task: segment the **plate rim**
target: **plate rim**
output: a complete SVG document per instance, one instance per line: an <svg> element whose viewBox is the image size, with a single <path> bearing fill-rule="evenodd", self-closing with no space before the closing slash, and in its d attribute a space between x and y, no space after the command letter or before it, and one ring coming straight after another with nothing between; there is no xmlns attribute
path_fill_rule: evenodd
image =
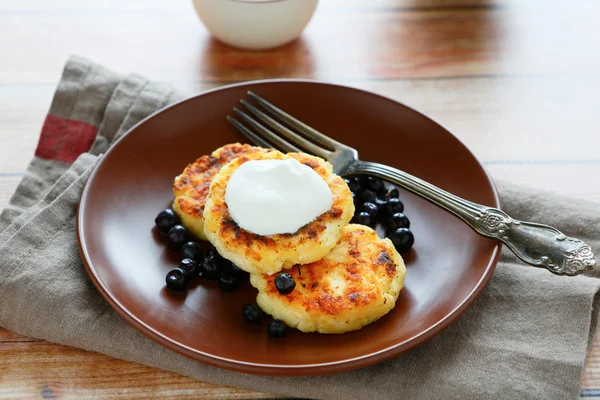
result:
<svg viewBox="0 0 600 400"><path fill-rule="evenodd" d="M272 376L306 376L336 373L366 367L400 355L428 341L452 325L480 295L487 285L493 274L497 265L502 247L501 243L497 242L482 276L465 299L436 323L408 339L375 352L352 358L324 363L296 365L280 365L248 362L219 356L191 348L157 331L139 319L112 296L93 266L85 241L83 212L85 208L80 206L88 200L91 184L107 157L121 141L140 126L161 113L202 96L215 92L242 86L251 86L274 83L304 83L336 87L359 92L393 102L425 118L430 122L440 127L464 148L480 166L492 190L495 202L494 207L501 208L501 202L497 188L491 176L479 158L452 132L426 114L387 96L370 91L346 85L311 79L289 79L282 78L256 80L234 83L206 90L173 103L154 112L141 120L129 129L101 156L87 180L76 210L76 233L79 251L84 267L92 282L103 298L120 317L137 330L160 345L179 354L211 366L245 373Z"/></svg>

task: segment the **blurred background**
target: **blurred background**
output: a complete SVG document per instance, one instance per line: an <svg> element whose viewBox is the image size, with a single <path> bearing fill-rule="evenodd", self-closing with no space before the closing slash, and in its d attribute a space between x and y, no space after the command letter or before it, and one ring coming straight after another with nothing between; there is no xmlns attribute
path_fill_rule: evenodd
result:
<svg viewBox="0 0 600 400"><path fill-rule="evenodd" d="M568 1L550 0L320 0L313 18L299 40L274 50L249 52L234 49L211 38L195 12L191 0L18 1L0 0L0 131L3 135L0 147L0 170L19 174L29 160L18 155L33 147L66 58L77 53L123 73L134 72L155 80L169 82L192 94L209 88L243 80L285 77L322 79L367 89L394 98L427 114L461 138L486 163L496 178L510 178L516 165L543 161L540 168L553 171L551 180L540 179L535 168L519 178L529 184L562 190L557 181L567 184L570 176L582 174L590 180L600 172L596 164L592 169L588 160L599 158L592 136L578 133L596 129L600 122L595 99L599 86L600 51L598 47L600 2L593 0ZM569 185L566 191L576 194L587 191L584 186ZM540 150L540 141L555 143ZM4 137L9 129L18 140ZM585 161L585 172L576 166Z"/></svg>

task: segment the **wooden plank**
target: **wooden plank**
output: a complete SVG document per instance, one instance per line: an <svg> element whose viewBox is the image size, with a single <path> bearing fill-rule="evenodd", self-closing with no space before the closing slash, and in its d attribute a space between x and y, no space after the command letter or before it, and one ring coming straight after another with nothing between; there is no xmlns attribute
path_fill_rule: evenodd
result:
<svg viewBox="0 0 600 400"><path fill-rule="evenodd" d="M130 398L164 397L220 399L225 398L269 398L277 396L235 388L229 388L202 382L175 374L115 359L95 353L31 339L0 329L0 371L4 371L0 379L0 397L4 398L18 396L22 398L46 397L66 399L73 398L88 398L101 392L103 398L121 398L126 395ZM596 335L587 363L586 371L581 386L583 392L600 388L600 338ZM594 397L586 394L586 398Z"/></svg>
<svg viewBox="0 0 600 400"><path fill-rule="evenodd" d="M600 203L600 186L597 182L600 175L600 162L592 164L571 164L567 163L547 164L488 164L486 167L495 180L501 180L513 182L528 187L532 187L567 196L580 198ZM585 182L590 184L581 184Z"/></svg>
<svg viewBox="0 0 600 400"><path fill-rule="evenodd" d="M25 11L52 12L60 11L67 12L80 11L94 12L109 11L113 12L142 11L146 12L165 11L179 11L188 12L191 8L192 1L173 1L169 2L162 0L129 0L125 2L118 0L107 0L100 2L78 2L75 6L72 0L54 0L50 2L43 0L29 0L25 2L16 2L12 0L0 0L0 12L21 12ZM370 9L413 9L466 7L487 8L515 4L518 0L421 0L417 3L413 0L370 0L366 2L362 0L320 0L319 9L355 9L359 10Z"/></svg>
<svg viewBox="0 0 600 400"><path fill-rule="evenodd" d="M395 99L424 113L448 129L466 144L482 161L549 160L575 160L598 159L597 147L600 143L600 137L589 129L600 124L600 116L593 109L595 93L600 86L600 80L586 78L545 76L541 77L496 77L406 81L369 81L352 83L352 85Z"/></svg>
<svg viewBox="0 0 600 400"><path fill-rule="evenodd" d="M594 390L598 392L596 396L586 396L587 398L594 397L600 397L600 335L597 333L593 340L593 343L587 359L585 373L582 380L581 387L582 391Z"/></svg>
<svg viewBox="0 0 600 400"><path fill-rule="evenodd" d="M399 78L445 77L483 75L571 73L595 73L600 63L600 52L591 51L600 32L595 16L600 8L600 3L585 3L574 12L571 7L520 7L492 11L482 10L457 10L422 12L392 12L338 13L333 10L316 13L300 41L269 52L245 52L233 49L211 39L193 12L179 13L24 14L20 15L0 14L0 46L3 50L3 63L0 75L0 83L55 82L68 55L72 53L82 54L119 70L132 70L155 79L169 81L180 79L191 81L232 81L291 76L324 79ZM555 19L561 19L561 30L556 30Z"/></svg>
<svg viewBox="0 0 600 400"><path fill-rule="evenodd" d="M33 155L45 117L48 111L56 85L36 85L34 86L0 86L0 139L3 143L0 147L0 173L8 173L23 172ZM0 186L4 178L0 176Z"/></svg>
<svg viewBox="0 0 600 400"><path fill-rule="evenodd" d="M270 398L272 395L233 388L227 388L201 382L182 376L107 357L99 354L50 343L42 342L31 343L29 339L0 329L0 368L3 372L0 382L0 397L5 398L15 396L22 398L48 397L65 399L94 397L101 393L103 398L138 398L163 397L221 399L248 398ZM600 387L600 343L596 337L588 360L586 373L582 381L582 390L587 391ZM6 337L13 339L6 341Z"/></svg>
<svg viewBox="0 0 600 400"><path fill-rule="evenodd" d="M10 341L0 343L0 398L31 398L72 399L92 398L115 399L125 398L138 399L154 398L203 399L244 399L273 398L273 395L243 389L226 387L202 382L176 374L116 359L96 353L45 342Z"/></svg>
<svg viewBox="0 0 600 400"><path fill-rule="evenodd" d="M43 340L36 339L23 336L12 332L3 328L0 328L0 344L4 343L21 342L43 342Z"/></svg>
<svg viewBox="0 0 600 400"><path fill-rule="evenodd" d="M600 114L595 111L594 106L600 83L600 77L500 77L482 77L480 78L404 80L381 81L373 80L339 82L387 96L413 107L429 116L446 127L457 136L483 161L493 161L590 160L599 159L597 150L600 143L600 138L591 127L600 126ZM52 85L33 85L0 85L0 136L4 144L0 148L0 172L23 172L33 153L41 126L48 109L54 89ZM174 85L189 93L196 93L217 85L210 83L177 81Z"/></svg>

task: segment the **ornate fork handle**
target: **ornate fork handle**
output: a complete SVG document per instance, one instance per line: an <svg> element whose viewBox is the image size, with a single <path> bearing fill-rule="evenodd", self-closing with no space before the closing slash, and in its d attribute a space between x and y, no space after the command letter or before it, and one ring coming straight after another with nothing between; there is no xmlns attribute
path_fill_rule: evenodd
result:
<svg viewBox="0 0 600 400"><path fill-rule="evenodd" d="M484 236L497 239L503 242L523 261L534 266L546 268L555 274L575 275L595 265L595 260L590 246L580 240L566 236L556 229L546 225L515 220L499 209L476 204L449 193L407 173L388 166L375 163L358 161L349 168L348 173L365 173L375 175L399 185L446 209L462 219L476 231Z"/></svg>

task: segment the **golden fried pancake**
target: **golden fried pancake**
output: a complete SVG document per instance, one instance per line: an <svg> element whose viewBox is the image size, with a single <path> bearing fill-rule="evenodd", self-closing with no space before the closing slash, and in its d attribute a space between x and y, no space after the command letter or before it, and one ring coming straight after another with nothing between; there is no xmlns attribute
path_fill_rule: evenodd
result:
<svg viewBox="0 0 600 400"><path fill-rule="evenodd" d="M222 166L240 155L256 153L265 153L272 150L251 146L247 144L234 143L226 145L216 150L210 155L206 155L201 157L186 167L181 175L176 177L173 186L173 190L175 197L173 205L173 209L180 216L183 225L189 229L192 233L201 239L206 240L204 233L204 224L203 215L206 199L211 182L214 176L218 173Z"/></svg>
<svg viewBox="0 0 600 400"><path fill-rule="evenodd" d="M266 153L250 153L242 155L224 166L212 181L204 212L204 225L205 235L222 256L233 262L240 268L251 273L272 274L297 264L307 264L321 259L332 249L341 237L341 229L353 218L354 206L350 190L342 178L333 173L332 165L320 158L301 153L284 154L277 151ZM279 234L263 236L246 231L237 225L229 213L225 198L227 184L234 171L246 161L262 159L287 159L293 158L310 167L325 180L333 195L332 208L292 234Z"/></svg>
<svg viewBox="0 0 600 400"><path fill-rule="evenodd" d="M380 239L374 230L363 225L349 224L343 228L341 240L337 244L323 259L308 265L296 266L288 271L297 283L295 289L287 295L280 294L274 284L275 276L252 274L250 278L252 285L258 289L257 303L267 313L304 332L341 333L359 329L377 320L392 310L403 286L405 274L405 264L389 239Z"/></svg>

